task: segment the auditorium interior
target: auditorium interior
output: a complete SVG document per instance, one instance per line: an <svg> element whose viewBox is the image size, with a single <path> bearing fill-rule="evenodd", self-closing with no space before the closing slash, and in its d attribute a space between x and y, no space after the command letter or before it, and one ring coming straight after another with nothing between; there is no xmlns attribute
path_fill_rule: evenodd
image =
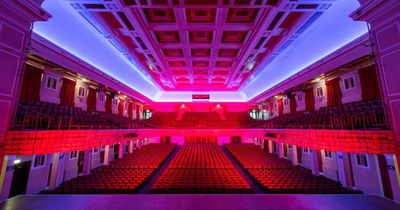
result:
<svg viewBox="0 0 400 210"><path fill-rule="evenodd" d="M0 191L0 209L277 209L281 210L292 209L400 209L400 43L400 1L396 0L0 0Z"/></svg>

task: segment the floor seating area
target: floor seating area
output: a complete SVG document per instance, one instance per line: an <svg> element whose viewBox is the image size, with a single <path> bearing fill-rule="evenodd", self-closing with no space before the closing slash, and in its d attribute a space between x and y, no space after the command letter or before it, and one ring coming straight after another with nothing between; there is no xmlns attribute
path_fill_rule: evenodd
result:
<svg viewBox="0 0 400 210"><path fill-rule="evenodd" d="M366 102L358 101L357 102L347 103L337 107L323 107L316 111L304 111L293 113L288 113L271 119L266 121L261 121L256 127L277 128L289 128L312 129L385 129L389 129L389 126L385 116L383 105L381 101L370 101Z"/></svg>
<svg viewBox="0 0 400 210"><path fill-rule="evenodd" d="M225 146L230 153L252 178L265 189L267 193L302 193L325 194L359 193L354 191L349 191L342 187L339 183L322 176L314 176L309 170L299 166L293 166L290 161L278 158L276 155L269 153L252 144L226 144Z"/></svg>
<svg viewBox="0 0 400 210"><path fill-rule="evenodd" d="M81 129L121 129L134 128L140 126L138 121L129 119L120 115L102 112L90 112L84 111L80 108L63 106L53 103L38 101L20 101L14 121L12 129L16 130L33 129L58 130Z"/></svg>
<svg viewBox="0 0 400 210"><path fill-rule="evenodd" d="M119 193L134 193L147 181L156 169L160 167L160 166L174 150L176 146L175 144L150 144L142 147L141 149L137 150L121 159L114 160L110 165L101 167L92 171L89 176L80 176L64 183L59 187L54 190L46 191L42 192L45 194L96 194Z"/></svg>
<svg viewBox="0 0 400 210"><path fill-rule="evenodd" d="M189 143L183 145L161 176L153 186L150 192L153 193L251 193L252 190L244 178L234 168L231 162L226 156L219 145L210 143Z"/></svg>

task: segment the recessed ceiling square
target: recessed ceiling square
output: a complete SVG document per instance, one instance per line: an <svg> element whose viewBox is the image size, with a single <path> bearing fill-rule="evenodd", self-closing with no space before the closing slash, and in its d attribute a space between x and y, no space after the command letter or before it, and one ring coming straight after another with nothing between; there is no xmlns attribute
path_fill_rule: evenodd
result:
<svg viewBox="0 0 400 210"><path fill-rule="evenodd" d="M258 13L258 9L250 8L232 8L228 10L227 22L230 23L253 23Z"/></svg>
<svg viewBox="0 0 400 210"><path fill-rule="evenodd" d="M186 18L188 23L213 23L215 22L216 14L216 9L214 8L189 8L191 9L186 9Z"/></svg>
<svg viewBox="0 0 400 210"><path fill-rule="evenodd" d="M156 8L144 8L143 11L149 23L174 23L176 22L175 17L175 15L172 9Z"/></svg>
<svg viewBox="0 0 400 210"><path fill-rule="evenodd" d="M158 41L158 42L163 43L179 43L180 41L179 33L176 31L154 31L155 35Z"/></svg>
<svg viewBox="0 0 400 210"><path fill-rule="evenodd" d="M213 32L211 31L189 31L189 36L190 42L195 43L211 43L212 41L213 36Z"/></svg>
<svg viewBox="0 0 400 210"><path fill-rule="evenodd" d="M246 31L224 31L222 37L222 42L225 43L243 43L244 39L245 39L248 32Z"/></svg>

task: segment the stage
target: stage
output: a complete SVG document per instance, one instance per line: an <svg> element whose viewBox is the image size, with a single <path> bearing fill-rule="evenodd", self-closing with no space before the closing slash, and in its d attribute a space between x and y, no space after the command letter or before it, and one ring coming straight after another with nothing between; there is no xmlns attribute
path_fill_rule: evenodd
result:
<svg viewBox="0 0 400 210"><path fill-rule="evenodd" d="M167 209L176 210L199 209L231 210L235 209L280 210L307 210L305 209L338 210L348 209L355 210L373 210L375 209L396 210L400 209L400 204L379 196L371 195L328 195L270 194L264 194L242 195L238 194L222 195L203 194L187 195L161 195L140 194L136 195L23 195L12 198L0 204L0 209L23 209L38 210L51 209L64 210L88 209L92 210L99 209L109 210L110 209L116 209L120 210L127 209Z"/></svg>

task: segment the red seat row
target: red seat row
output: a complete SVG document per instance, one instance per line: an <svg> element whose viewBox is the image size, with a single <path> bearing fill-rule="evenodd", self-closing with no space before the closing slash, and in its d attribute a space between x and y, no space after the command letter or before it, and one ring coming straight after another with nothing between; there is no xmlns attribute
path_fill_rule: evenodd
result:
<svg viewBox="0 0 400 210"><path fill-rule="evenodd" d="M150 144L145 146L131 154L126 155L123 159L117 159L108 167L113 168L126 168L147 169L145 168L153 169L157 169L169 154L173 151L176 146L175 144Z"/></svg>
<svg viewBox="0 0 400 210"><path fill-rule="evenodd" d="M239 173L234 169L232 164L223 152L221 147L219 145L210 143L190 143L182 146L168 167L153 186L150 192L153 193L249 193L253 192L249 185Z"/></svg>
<svg viewBox="0 0 400 210"><path fill-rule="evenodd" d="M293 113L289 113L278 116L266 121L259 121L258 127L277 128L295 128L308 129L308 128L317 129L390 129L388 122L385 116L382 102L378 100L374 101L369 101L365 102L359 101L345 104L335 107L323 107L315 111L304 111Z"/></svg>
<svg viewBox="0 0 400 210"><path fill-rule="evenodd" d="M262 150L258 147L252 144L226 144L225 146L228 150L234 157L244 169L269 169L274 168L272 169L285 168L292 168L292 164L289 160L281 159L277 158L276 155L268 153L264 150Z"/></svg>
<svg viewBox="0 0 400 210"><path fill-rule="evenodd" d="M11 129L19 130L22 129L32 129L55 130L85 129L123 129L134 128L138 126L141 126L137 120L132 120L117 114L101 112L93 112L85 111L80 108L62 106L58 104L48 102L36 101L20 101L17 110L13 125Z"/></svg>
<svg viewBox="0 0 400 210"><path fill-rule="evenodd" d="M172 152L175 149L176 145L172 144L150 144L144 146L140 149L135 151L126 157L114 161L108 166L104 166L94 170L87 176L81 176L66 182L53 191L45 191L41 193L74 194L86 194L119 193L132 193L137 191L150 177L153 173Z"/></svg>
<svg viewBox="0 0 400 210"><path fill-rule="evenodd" d="M278 158L276 155L270 154L256 146L252 144L226 144L225 147L256 182L260 184L267 192L274 193L303 193L324 194L329 193L333 194L346 193L359 193L361 192L349 191L344 188L337 182L322 176L315 176L307 169L297 166L293 166L290 161Z"/></svg>

